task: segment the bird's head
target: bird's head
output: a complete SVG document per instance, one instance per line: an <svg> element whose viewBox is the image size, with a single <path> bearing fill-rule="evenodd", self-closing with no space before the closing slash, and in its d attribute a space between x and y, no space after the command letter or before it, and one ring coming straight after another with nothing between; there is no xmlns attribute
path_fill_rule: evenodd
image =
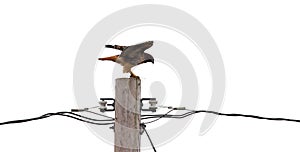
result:
<svg viewBox="0 0 300 152"><path fill-rule="evenodd" d="M153 64L154 64L154 60L153 56L147 53L144 53L144 60L139 64L150 62Z"/></svg>

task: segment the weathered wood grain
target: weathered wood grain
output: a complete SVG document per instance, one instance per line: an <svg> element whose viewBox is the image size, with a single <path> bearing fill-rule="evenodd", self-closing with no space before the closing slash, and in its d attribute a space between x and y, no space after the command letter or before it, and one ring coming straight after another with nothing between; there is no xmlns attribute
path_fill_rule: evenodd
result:
<svg viewBox="0 0 300 152"><path fill-rule="evenodd" d="M140 152L140 106L141 82L139 78L120 78L116 80L115 93L116 102L115 100L115 119L116 117L115 124L115 152Z"/></svg>

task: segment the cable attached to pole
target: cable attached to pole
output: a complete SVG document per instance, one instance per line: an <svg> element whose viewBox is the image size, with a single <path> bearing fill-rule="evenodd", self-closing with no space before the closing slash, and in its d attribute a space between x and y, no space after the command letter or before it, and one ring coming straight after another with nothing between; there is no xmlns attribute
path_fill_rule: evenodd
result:
<svg viewBox="0 0 300 152"><path fill-rule="evenodd" d="M149 140L154 151L155 152L157 152L153 143L146 129L146 125L143 123L142 122L141 126L145 132Z"/></svg>
<svg viewBox="0 0 300 152"><path fill-rule="evenodd" d="M284 121L295 122L300 123L300 120L296 119L283 118L269 117L265 117L254 115L243 114L233 113L222 113L214 111L204 110L189 110L184 107L179 107L175 108L171 107L161 107L163 108L172 109L170 110L164 114L146 115L141 115L141 119L143 120L148 119L154 119L154 120L146 122L140 124L147 136L149 140L154 151L155 152L156 152L155 146L154 145L146 129L146 124L149 124L157 121L163 118L169 118L182 119L194 114L201 113L206 113L218 115L222 116L239 117L244 117L258 119L266 120L279 121ZM48 113L37 117L26 119L14 120L5 122L1 122L0 125L14 124L27 122L47 118L53 116L62 116L74 119L79 121L96 125L110 125L114 124L115 118L100 114L89 110L89 109L96 108L98 107L91 107L93 108L73 109L72 108L71 112L63 111L64 112ZM95 119L91 118L78 114L74 113L77 112L85 112L104 117L108 118L110 119ZM174 114L168 114L176 110L184 110L189 111L182 114L172 115ZM100 122L106 122L104 123L98 123Z"/></svg>

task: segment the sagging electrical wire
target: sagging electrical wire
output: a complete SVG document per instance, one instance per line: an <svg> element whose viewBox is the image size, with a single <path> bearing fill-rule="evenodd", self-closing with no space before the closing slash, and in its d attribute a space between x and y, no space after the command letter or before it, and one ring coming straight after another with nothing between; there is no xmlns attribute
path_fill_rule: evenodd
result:
<svg viewBox="0 0 300 152"><path fill-rule="evenodd" d="M87 117L77 114L73 112L72 112L62 111L64 112L48 113L41 116L27 119L23 119L10 121L0 123L0 125L14 124L19 123L27 122L37 120L44 119L53 116L62 116L70 118L83 122L96 125L109 125L114 124L114 118L106 119L95 119ZM100 122L106 122L104 123L98 123Z"/></svg>
<svg viewBox="0 0 300 152"><path fill-rule="evenodd" d="M155 122L163 118L167 118L182 119L195 114L200 113L206 113L218 115L222 116L241 117L245 117L259 119L267 120L280 121L284 121L295 122L300 123L300 120L295 119L283 118L265 117L254 115L241 114L233 113L222 113L214 111L204 110L189 110L184 107L180 107L174 108L169 106L169 107L162 106L162 108L166 108L170 110L164 114L146 115L141 115L141 120L151 119L155 119L147 122L144 122L140 124L147 136L149 140L154 151L155 152L156 152L155 146L154 145L146 129L146 124L154 123ZM96 107L80 109L72 109L71 112L66 111L53 113L48 113L37 117L26 119L16 120L4 122L0 123L0 125L13 124L26 122L43 119L46 118L53 116L62 116L70 118L87 123L88 123L96 125L110 125L114 124L115 118L91 111L90 109L98 108L100 106L96 106ZM92 114L103 117L104 117L109 119L98 119L90 118L79 114L75 114L78 112L84 112ZM176 110L181 110L189 111L182 114L170 114L171 112Z"/></svg>
<svg viewBox="0 0 300 152"><path fill-rule="evenodd" d="M157 121L163 118L171 118L180 119L185 118L191 115L199 113L208 113L222 116L241 117L245 117L259 119L267 120L280 121L284 121L295 122L300 123L300 120L295 119L281 118L264 117L260 116L243 114L231 113L222 113L213 111L205 110L192 110L184 109L189 112L186 112L178 115L174 115L168 114L175 110L184 110L181 108L177 108L167 107L168 109L172 109L167 112L168 113L163 114L149 115L141 115L141 120L149 119L153 119L155 120L142 123L141 122L141 126L145 132L149 140L154 151L155 152L156 152L155 146L154 145L146 129L145 130L146 125L144 124L149 124ZM153 118L157 118L155 119Z"/></svg>
<svg viewBox="0 0 300 152"><path fill-rule="evenodd" d="M187 110L190 111L179 115L174 115L168 114L172 111L176 110L177 109L173 109L164 114L150 115L141 115L141 119L143 120L148 119L152 119L156 118L155 120L147 122L144 124L148 123L146 124L152 123L159 120L163 118L170 118L181 119L189 116L194 114L201 113L208 113L222 116L239 117L244 117L258 119L266 120L279 121L284 121L295 122L300 123L300 120L296 119L282 118L269 117L265 117L254 115L243 114L231 113L222 113L213 111L205 110Z"/></svg>
<svg viewBox="0 0 300 152"><path fill-rule="evenodd" d="M82 116L82 115L75 114L71 112L68 112L67 111L67 116L66 114L62 114L59 112L57 113L50 113L50 116L58 115L59 116L63 116L75 119L76 120L91 124L98 125L109 125L114 124L114 119L103 119L105 120L98 119L94 119ZM112 122L102 123L97 123L100 121L110 121ZM72 114L70 115L68 115L68 114ZM82 118L77 118L80 117ZM85 119L80 119L83 118ZM83 120L86 119L88 120ZM79 117L76 117L77 116Z"/></svg>
<svg viewBox="0 0 300 152"><path fill-rule="evenodd" d="M143 123L144 124L152 123L159 120L164 117L166 117L169 113L173 111L175 109L173 109L164 114L157 117L156 116L157 119L147 122ZM140 116L143 117L143 116L144 115ZM141 119L143 119L142 117Z"/></svg>
<svg viewBox="0 0 300 152"><path fill-rule="evenodd" d="M83 111L85 112L93 114L104 117L109 118L115 120L115 118L108 116L98 113L92 111L86 110L87 111Z"/></svg>

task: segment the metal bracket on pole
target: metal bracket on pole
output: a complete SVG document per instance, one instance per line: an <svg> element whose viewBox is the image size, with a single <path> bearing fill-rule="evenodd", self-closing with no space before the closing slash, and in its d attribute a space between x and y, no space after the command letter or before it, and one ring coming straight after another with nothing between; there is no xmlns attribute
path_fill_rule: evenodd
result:
<svg viewBox="0 0 300 152"><path fill-rule="evenodd" d="M101 112L110 111L115 111L115 99L113 98L100 98L101 101L99 102L100 106L99 108ZM107 103L107 101L112 101L112 103ZM107 106L111 106L113 108L107 108Z"/></svg>
<svg viewBox="0 0 300 152"><path fill-rule="evenodd" d="M139 101L141 101L141 111L147 111L156 112L157 107L157 103L158 103L156 99L157 98L143 98ZM148 107L150 108L143 109L143 101L149 101L150 106Z"/></svg>
<svg viewBox="0 0 300 152"><path fill-rule="evenodd" d="M110 127L108 128L111 129L114 131L115 131L115 125L114 124Z"/></svg>

